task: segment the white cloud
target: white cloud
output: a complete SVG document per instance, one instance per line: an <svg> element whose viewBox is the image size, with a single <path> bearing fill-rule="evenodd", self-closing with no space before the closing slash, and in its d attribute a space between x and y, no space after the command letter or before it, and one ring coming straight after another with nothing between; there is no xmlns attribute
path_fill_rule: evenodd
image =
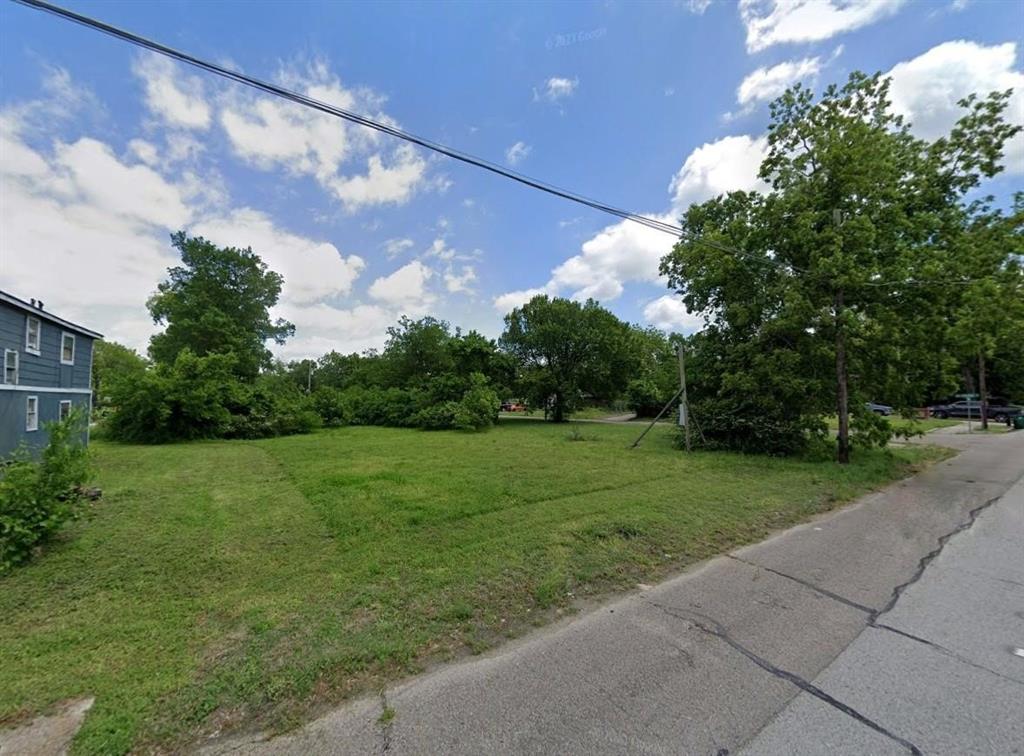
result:
<svg viewBox="0 0 1024 756"><path fill-rule="evenodd" d="M692 152L672 180L669 189L673 196L673 209L680 214L692 203L700 202L728 191L739 190L763 190L767 187L757 176L766 152L767 140L763 137L754 138L747 135L725 137L714 142L704 144Z"/></svg>
<svg viewBox="0 0 1024 756"><path fill-rule="evenodd" d="M965 111L956 102L975 91L983 96L992 91L1010 89L1014 90L1005 118L1015 124L1024 125L1024 72L1014 69L1016 46L1013 42L989 46L970 41L960 40L941 43L917 57L897 64L887 74L893 78L890 93L893 110L907 118L917 136L931 140L945 134ZM1006 148L1004 162L1009 173L1024 173L1024 132L1013 138Z"/></svg>
<svg viewBox="0 0 1024 756"><path fill-rule="evenodd" d="M493 301L494 308L501 314L505 314L518 307L520 307L529 301L534 297L543 294L554 295L556 292L546 287L539 287L528 289L509 292L495 297Z"/></svg>
<svg viewBox="0 0 1024 756"><path fill-rule="evenodd" d="M521 141L518 141L505 150L505 155L507 163L514 166L518 164L530 154L532 148L528 145Z"/></svg>
<svg viewBox="0 0 1024 756"><path fill-rule="evenodd" d="M450 270L444 274L444 280L447 291L452 293L467 292L472 291L472 285L477 279L474 266L464 265L461 268L461 272L457 274Z"/></svg>
<svg viewBox="0 0 1024 756"><path fill-rule="evenodd" d="M171 126L206 130L211 122L211 108L206 100L202 80L198 77L186 74L171 60L155 53L144 53L134 60L132 71L143 82L146 103L151 112Z"/></svg>
<svg viewBox="0 0 1024 756"><path fill-rule="evenodd" d="M52 165L55 180L61 187L61 195L98 213L120 217L131 224L178 228L187 223L192 213L182 200L179 189L146 165L127 165L121 162L107 145L91 138L82 138L72 144L57 143Z"/></svg>
<svg viewBox="0 0 1024 756"><path fill-rule="evenodd" d="M414 244L413 240L408 238L393 238L385 241L383 246L389 259L394 257L411 248Z"/></svg>
<svg viewBox="0 0 1024 756"><path fill-rule="evenodd" d="M427 181L427 163L410 144L389 144L386 152L382 147L380 133L299 105L245 92L232 91L223 101L220 121L235 153L244 160L264 170L281 169L294 176L310 175L351 211L378 204L405 204L419 188L431 188L442 192L452 183L443 176L431 183ZM385 123L397 125L394 119L379 111L384 99L367 89L351 89L344 87L323 62L315 62L303 70L283 69L276 77L282 83L310 97L345 109L368 114ZM349 164L365 166L365 173L352 173L341 170Z"/></svg>
<svg viewBox="0 0 1024 756"><path fill-rule="evenodd" d="M422 313L434 300L434 296L427 288L427 284L434 274L433 270L417 260L403 266L387 276L376 279L368 289L368 294L374 299L391 306L401 308L410 314Z"/></svg>
<svg viewBox="0 0 1024 756"><path fill-rule="evenodd" d="M606 227L582 244L580 253L569 258L555 268L545 286L502 294L494 299L494 306L500 312L507 312L540 292L552 295L563 294L575 299L593 298L604 301L616 299L629 283L656 283L662 280L658 271L661 258L670 251L676 240L673 236L629 221L623 221ZM650 217L673 224L691 203L705 200L727 191L763 189L764 185L757 177L766 144L765 140L744 135L728 137L702 146L691 152L669 187L673 207L666 213ZM664 307L656 311L664 316Z"/></svg>
<svg viewBox="0 0 1024 756"><path fill-rule="evenodd" d="M240 208L224 216L205 220L195 225L190 231L223 246L250 247L267 263L268 267L283 276L282 301L297 303L308 303L323 298L348 294L354 282L365 267L365 261L357 255L343 256L335 246L328 242L319 242L278 229L266 214L250 208Z"/></svg>
<svg viewBox="0 0 1024 756"><path fill-rule="evenodd" d="M579 84L579 78L555 77L550 77L542 86L540 91L534 89L534 100L545 99L550 102L555 103L573 96Z"/></svg>
<svg viewBox="0 0 1024 756"><path fill-rule="evenodd" d="M386 339L386 329L397 321L401 313L392 308L373 304L359 304L348 308L336 307L323 303L304 306L287 305L276 307L272 315L286 318L296 326L295 336L282 347L275 347L274 352L283 359L297 359L320 356L332 350L347 353L382 347Z"/></svg>
<svg viewBox="0 0 1024 756"><path fill-rule="evenodd" d="M760 67L744 78L737 90L737 102L742 106L751 106L759 102L774 100L793 84L817 76L822 63L819 57L814 57L784 62L771 67Z"/></svg>
<svg viewBox="0 0 1024 756"><path fill-rule="evenodd" d="M624 284L630 282L654 282L658 280L658 268L661 257L671 250L674 240L672 236L630 221L624 221L609 226L582 244L580 254L571 257L553 270L549 285L558 291L568 292L570 297L581 300L593 298L605 301L617 298L622 292ZM657 219L669 222L675 220L670 214Z"/></svg>
<svg viewBox="0 0 1024 756"><path fill-rule="evenodd" d="M379 154L372 155L367 159L367 174L330 180L329 186L337 198L341 200L349 210L356 210L368 205L383 204L405 204L423 180L426 170L426 163L416 152L412 145L398 146L387 165Z"/></svg>
<svg viewBox="0 0 1024 756"><path fill-rule="evenodd" d="M712 3L712 0L685 0L685 6L688 11L697 15L702 15Z"/></svg>
<svg viewBox="0 0 1024 756"><path fill-rule="evenodd" d="M436 257L446 262L450 262L456 256L456 252L448 246L443 238L436 238L424 254L427 257Z"/></svg>
<svg viewBox="0 0 1024 756"><path fill-rule="evenodd" d="M44 150L31 146L26 138L40 136L34 121L25 119L50 107L30 102L0 112L0 249L0 287L20 295L43 299L51 311L104 333L108 337L144 351L155 328L144 307L147 297L180 259L168 240L169 232L184 228L226 245L251 246L271 268L285 275L280 307L303 313L320 298L348 295L365 264L358 255L342 255L333 244L296 235L278 227L269 216L251 208L227 208L227 194L216 171L184 172L176 180L139 161L151 158L156 147L142 139L132 140L123 156L118 157L109 145L87 136L70 143L57 141ZM367 311L354 308L347 323L365 320ZM316 331L305 331L302 338L317 339Z"/></svg>
<svg viewBox="0 0 1024 756"><path fill-rule="evenodd" d="M128 147L134 156L149 166L154 166L158 160L158 152L156 146L145 140L137 138L130 140Z"/></svg>
<svg viewBox="0 0 1024 756"><path fill-rule="evenodd" d="M660 329L667 331L695 331L701 329L704 324L701 316L690 313L677 295L664 295L647 303L644 309L644 320Z"/></svg>
<svg viewBox="0 0 1024 756"><path fill-rule="evenodd" d="M748 52L756 52L777 44L821 41L868 25L897 12L906 0L740 0L740 15L747 32L746 43Z"/></svg>

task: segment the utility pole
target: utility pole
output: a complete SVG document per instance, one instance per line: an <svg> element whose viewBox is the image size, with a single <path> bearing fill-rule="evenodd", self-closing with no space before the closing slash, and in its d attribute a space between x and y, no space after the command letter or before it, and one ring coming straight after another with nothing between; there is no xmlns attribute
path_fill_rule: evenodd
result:
<svg viewBox="0 0 1024 756"><path fill-rule="evenodd" d="M684 346L680 343L677 347L677 352L679 367L681 400L680 409L679 422L684 428L685 447L687 452L691 452L691 433L687 390Z"/></svg>
<svg viewBox="0 0 1024 756"><path fill-rule="evenodd" d="M308 359L307 393L307 394L311 394L311 384L313 368L313 361Z"/></svg>

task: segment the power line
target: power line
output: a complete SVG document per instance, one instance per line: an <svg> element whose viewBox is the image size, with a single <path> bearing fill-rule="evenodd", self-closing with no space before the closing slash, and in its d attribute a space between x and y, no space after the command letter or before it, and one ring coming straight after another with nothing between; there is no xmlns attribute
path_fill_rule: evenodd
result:
<svg viewBox="0 0 1024 756"><path fill-rule="evenodd" d="M563 198L676 237L684 236L682 229L669 223L618 208L511 170L486 160L338 107L285 88L224 67L82 14L39 0L12 0L19 4L55 15L157 53L264 92L406 141L454 159L491 172L538 190ZM709 242L707 246L719 246Z"/></svg>
<svg viewBox="0 0 1024 756"><path fill-rule="evenodd" d="M809 274L806 270L772 257L764 257L687 233L682 228L660 220L621 209L514 171L484 159L430 140L285 88L224 67L99 20L41 0L11 0L16 3L54 15L238 83L397 138L547 193L706 247L752 260L768 262L780 267L784 272L792 271ZM975 279L956 280L869 282L864 285L879 287L894 287L908 285L959 285L972 283Z"/></svg>

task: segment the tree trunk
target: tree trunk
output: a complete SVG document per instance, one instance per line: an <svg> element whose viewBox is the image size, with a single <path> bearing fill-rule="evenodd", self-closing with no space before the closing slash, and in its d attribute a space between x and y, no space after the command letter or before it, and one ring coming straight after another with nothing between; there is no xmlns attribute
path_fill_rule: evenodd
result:
<svg viewBox="0 0 1024 756"><path fill-rule="evenodd" d="M835 322L836 333L835 338L836 360L838 432L837 441L837 461L841 464L848 464L850 460L848 395L846 350L845 337L842 326L842 317L844 305L843 291L839 290L835 295L834 300Z"/></svg>
<svg viewBox="0 0 1024 756"><path fill-rule="evenodd" d="M988 431L988 400L986 380L986 366L984 357L981 351L978 352L978 381L981 411L981 422L982 430Z"/></svg>
<svg viewBox="0 0 1024 756"><path fill-rule="evenodd" d="M555 392L555 400L553 408L553 421L556 423L561 423L565 421L564 412L564 406L563 397L561 392Z"/></svg>

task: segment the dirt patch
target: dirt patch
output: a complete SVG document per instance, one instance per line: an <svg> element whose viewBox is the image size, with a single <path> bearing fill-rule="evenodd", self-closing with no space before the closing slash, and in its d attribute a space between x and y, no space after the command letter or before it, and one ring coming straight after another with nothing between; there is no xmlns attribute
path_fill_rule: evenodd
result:
<svg viewBox="0 0 1024 756"><path fill-rule="evenodd" d="M94 702L94 698L90 697L63 702L59 705L54 713L37 717L27 724L8 730L0 731L0 756L50 756L67 753L71 741L83 723L86 714Z"/></svg>

